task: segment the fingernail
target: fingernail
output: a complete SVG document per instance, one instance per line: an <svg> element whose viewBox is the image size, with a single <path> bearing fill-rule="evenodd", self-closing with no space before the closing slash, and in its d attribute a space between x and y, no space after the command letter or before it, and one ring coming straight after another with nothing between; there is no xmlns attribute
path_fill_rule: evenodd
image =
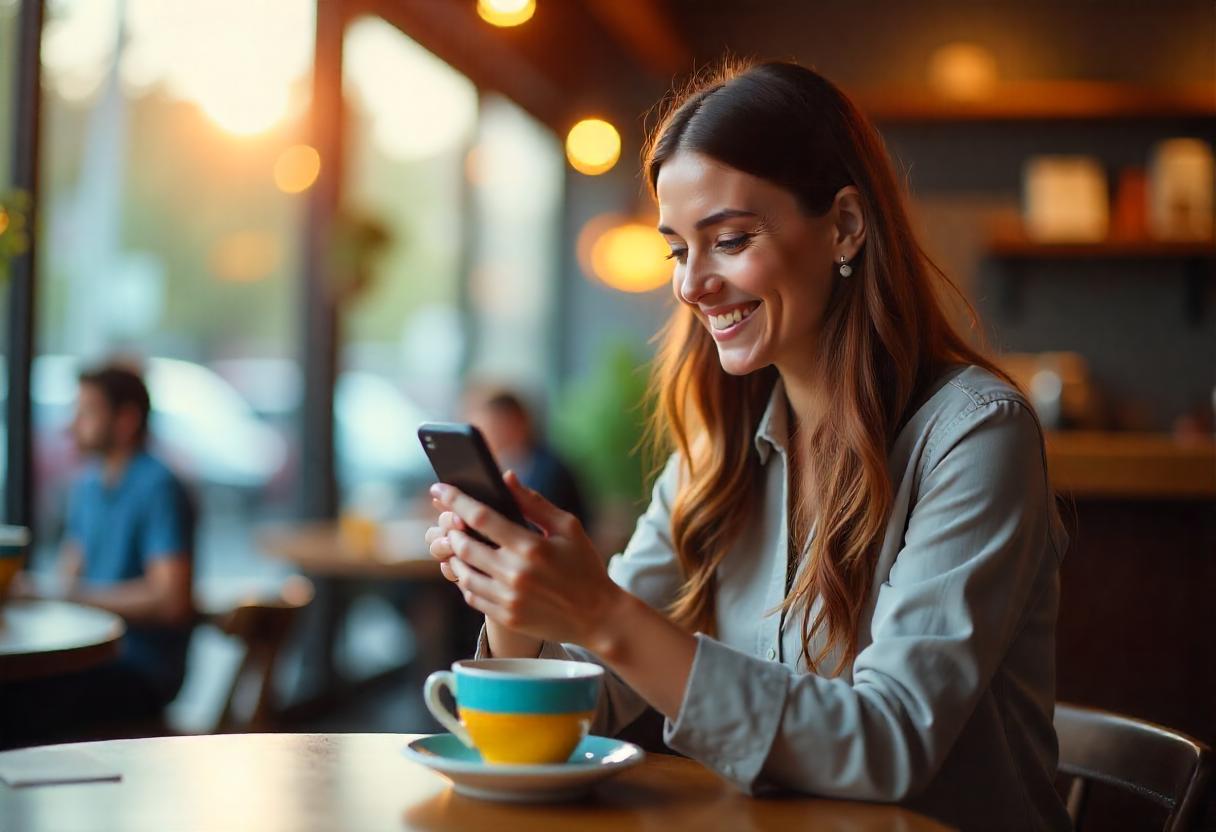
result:
<svg viewBox="0 0 1216 832"><path fill-rule="evenodd" d="M442 496L442 489L441 485L437 484L433 484L429 489L431 496L438 498Z"/></svg>

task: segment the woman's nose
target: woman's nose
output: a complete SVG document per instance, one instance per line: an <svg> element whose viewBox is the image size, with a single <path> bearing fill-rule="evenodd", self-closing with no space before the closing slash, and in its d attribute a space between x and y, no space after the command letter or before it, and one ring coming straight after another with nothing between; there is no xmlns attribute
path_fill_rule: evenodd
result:
<svg viewBox="0 0 1216 832"><path fill-rule="evenodd" d="M688 304L695 305L704 297L711 295L719 290L723 284L721 278L699 262L690 257L679 284L679 294L681 299Z"/></svg>

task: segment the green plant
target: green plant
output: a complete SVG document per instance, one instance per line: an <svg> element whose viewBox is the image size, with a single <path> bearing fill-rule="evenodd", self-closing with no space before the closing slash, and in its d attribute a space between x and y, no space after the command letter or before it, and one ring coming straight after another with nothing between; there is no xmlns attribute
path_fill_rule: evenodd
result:
<svg viewBox="0 0 1216 832"><path fill-rule="evenodd" d="M380 254L393 244L393 236L387 226L376 218L341 209L334 218L330 250L330 272L335 294L341 300L348 303L371 289L375 276L375 263Z"/></svg>
<svg viewBox="0 0 1216 832"><path fill-rule="evenodd" d="M588 376L571 385L560 399L553 423L554 443L577 469L598 503L624 503L635 507L646 497L648 472L641 444L647 418L646 405L647 363L630 343L616 342L604 350L598 364Z"/></svg>
<svg viewBox="0 0 1216 832"><path fill-rule="evenodd" d="M0 196L0 280L8 280L11 261L26 252L29 246L29 237L27 229L27 219L31 204L30 195L23 191L11 191Z"/></svg>

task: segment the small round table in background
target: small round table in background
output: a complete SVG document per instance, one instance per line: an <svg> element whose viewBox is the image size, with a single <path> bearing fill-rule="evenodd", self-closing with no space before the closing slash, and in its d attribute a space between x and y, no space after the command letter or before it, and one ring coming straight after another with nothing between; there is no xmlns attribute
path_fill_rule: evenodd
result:
<svg viewBox="0 0 1216 832"><path fill-rule="evenodd" d="M588 799L571 803L530 805L483 802L455 794L443 778L403 757L402 749L412 736L387 734L235 734L112 741L31 749L33 753L62 755L62 775L72 774L73 755L84 751L121 781L12 788L0 784L0 828L39 832L176 830L241 830L307 832L327 830L495 830L501 832L672 830L771 830L812 829L935 832L946 828L914 812L894 806L836 801L807 797L749 798L695 761L653 753L643 763L595 786ZM22 751L0 753L0 766L19 768Z"/></svg>
<svg viewBox="0 0 1216 832"><path fill-rule="evenodd" d="M68 602L49 600L13 600L0 605L0 678L7 682L68 673L90 668L116 657L125 627L120 617L107 611Z"/></svg>
<svg viewBox="0 0 1216 832"><path fill-rule="evenodd" d="M257 537L259 548L276 560L288 563L312 576L353 579L443 580L439 565L429 554L424 538L428 522L421 519L410 519L384 525L365 547L356 547L343 535L338 522L315 522L271 527L261 530Z"/></svg>

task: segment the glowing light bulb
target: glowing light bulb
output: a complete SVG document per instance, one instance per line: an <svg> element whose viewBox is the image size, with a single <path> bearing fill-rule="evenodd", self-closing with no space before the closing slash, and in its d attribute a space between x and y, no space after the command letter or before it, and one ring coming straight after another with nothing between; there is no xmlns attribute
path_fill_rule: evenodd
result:
<svg viewBox="0 0 1216 832"><path fill-rule="evenodd" d="M500 27L510 27L517 26L527 21L533 16L536 6L535 0L477 0L477 12L482 19L493 25Z"/></svg>
<svg viewBox="0 0 1216 832"><path fill-rule="evenodd" d="M666 258L670 248L654 227L637 221L610 216L601 216L590 221L580 234L578 249L583 268L601 282L618 290L635 293L650 291L667 283L671 278L671 264Z"/></svg>
<svg viewBox="0 0 1216 832"><path fill-rule="evenodd" d="M989 50L977 44L962 42L957 42L939 48L932 54L929 65L929 83L943 97L959 101L979 101L992 96L999 79L995 58Z"/></svg>
<svg viewBox="0 0 1216 832"><path fill-rule="evenodd" d="M571 165L580 172L587 175L599 175L611 169L619 159L621 147L620 135L612 124L601 119L591 118L582 120L573 126L567 135L566 146L566 154Z"/></svg>

